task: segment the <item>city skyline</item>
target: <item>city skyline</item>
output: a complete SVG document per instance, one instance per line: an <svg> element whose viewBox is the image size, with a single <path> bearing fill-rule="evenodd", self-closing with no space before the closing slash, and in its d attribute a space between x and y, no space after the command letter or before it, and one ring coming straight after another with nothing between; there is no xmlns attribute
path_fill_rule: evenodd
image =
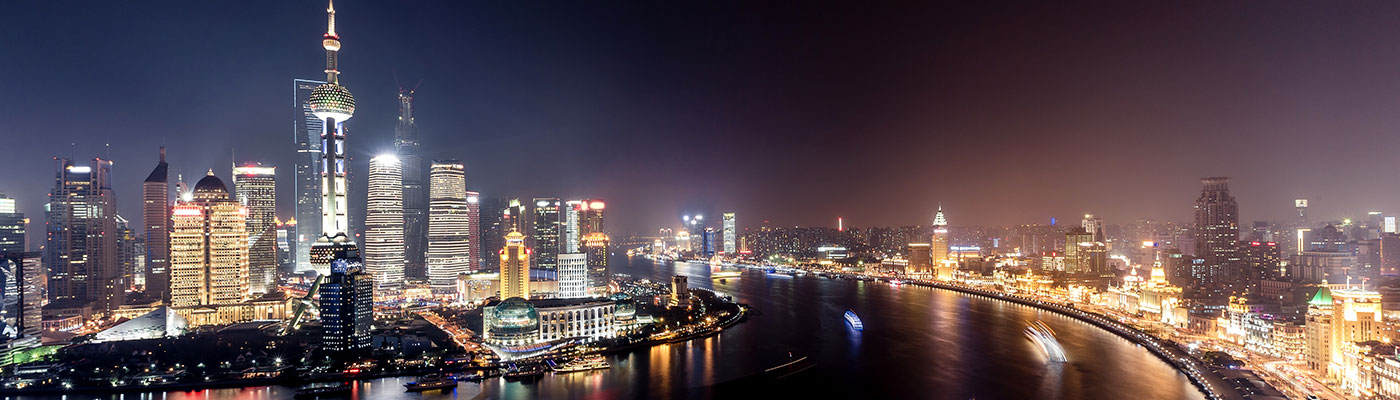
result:
<svg viewBox="0 0 1400 400"><path fill-rule="evenodd" d="M1383 107L1396 101L1385 85L1400 66L1391 44L1400 34L1378 12L1359 6L1315 10L1303 5L1281 5L1260 16L1236 20L1219 17L1250 9L1246 3L1215 10L1123 5L1080 15L1032 6L1009 10L931 5L888 5L850 13L860 46L840 40L822 17L759 5L725 5L669 11L651 20L611 25L603 22L651 11L644 6L578 10L566 4L543 14L514 5L431 5L410 10L385 5L353 4L347 36L365 39L343 55L357 72L347 84L358 94L366 114L349 123L354 170L364 171L371 156L393 152L399 87L418 81L414 113L427 158L461 158L482 197L605 197L618 209L613 222L619 232L647 232L691 208L721 207L707 212L737 211L748 228L766 220L776 225L832 225L839 215L851 226L886 226L925 222L938 202L958 211L958 220L977 225L1036 223L1092 212L1113 223L1141 216L1187 222L1191 209L1179 205L1202 176L1230 176L1242 209L1241 221L1287 219L1293 198L1309 198L1317 219L1336 219L1375 210L1392 212L1399 190L1379 184L1393 168L1381 151L1399 145L1386 128L1398 124ZM105 32L114 38L95 56L110 64L98 90L27 86L66 70L40 62L54 57L14 58L15 73L28 76L0 98L12 115L0 119L0 131L31 152L1 162L0 191L15 197L25 215L39 215L47 176L33 173L48 157L107 158L109 141L116 189L122 198L134 198L154 147L168 146L172 181L181 173L189 184L205 170L228 165L227 149L282 169L278 217L292 217L294 151L287 149L286 80L315 78L321 60L292 39L267 43L268 60L233 61L253 49L230 32L214 47L156 34L246 23L269 27L265 37L315 37L323 28L296 17L320 6L283 3L247 9L227 4L153 5L98 5L72 10L55 5L23 5L9 16L64 13L72 25L38 26L28 20L6 20L0 31L23 30L45 39L0 45L0 52L46 51L35 47ZM935 10L952 17L1004 18L1028 25L1008 33L970 30L1015 54L1050 54L1036 80L1008 75L1020 62L1001 52L969 52L958 38L929 42L930 55L882 67L872 62L923 48L891 45L893 32L869 21L896 14L929 15ZM811 32L820 47L793 47L795 38L763 30L756 21L737 20L715 39L696 38L685 29L732 11L752 11ZM484 150L507 144L513 138L550 138L542 154L563 164L588 165L587 172L546 170ZM940 178L881 208L864 206L884 190L861 175L898 176L939 166ZM723 148L718 143L752 138L754 145L784 144L787 152L832 154L758 169L755 145ZM752 88L752 98L774 106L766 112L739 110L725 104L753 101L708 91L766 79L778 70L800 73ZM858 81L883 67L935 95L908 97L883 92L881 82ZM195 71L239 78L201 84L228 96L187 101L193 94L172 85ZM886 152L895 137L913 140L907 148L944 148L939 163L905 165L903 151ZM45 117L58 101L101 102L95 118L73 120ZM620 145L641 146L631 160L675 171L655 178L604 157ZM998 164L1006 158L1087 171L1075 180ZM872 104L831 113L842 102L807 100L792 94L822 90ZM1134 36L1162 54L1128 49L1121 59L1094 55L1124 45L1113 36ZM665 99L645 119L633 120L620 110L648 98ZM792 210L763 200L780 196L819 196L823 200ZM767 48L790 48L794 61L754 61L750 55ZM1055 155L1072 142L1096 151L1092 160L1069 160ZM1200 32L1177 39L1166 35L1176 23L1200 16ZM708 57L733 75L678 66L690 57ZM231 107L234 123L210 127L196 116ZM1331 29L1306 41L1290 40L1308 32L1289 23L1302 18ZM1089 90L1088 95L1051 108L1049 96L1072 87ZM1058 194L1031 201L1009 200L1052 184ZM820 192L816 179L850 185L845 195ZM1113 35L1093 35L1059 28L1055 18ZM613 42L621 34L656 30L656 38ZM642 191L619 182L654 179L661 189ZM1025 39L1026 31L1046 34L1065 49ZM1267 89L1241 75L1246 72L1277 78ZM132 19L104 19L115 7L131 7ZM138 202L124 201L118 209L127 218L140 214ZM1090 77L1071 69L1092 61L1103 73ZM624 54L649 54L622 66L605 59ZM1173 60L1154 75L1139 60ZM571 73L547 66L570 60L585 67ZM154 66L134 60L135 55L161 55L164 61ZM1004 111L1024 112L1017 123L991 117ZM451 28L440 18L468 18L467 28ZM434 48L469 54L438 61ZM142 102L124 102L112 97L123 93L144 95ZM695 83L658 85L654 83L690 76ZM973 73L960 66L980 63L996 67ZM1116 196L1091 196L1095 187L1113 188ZM672 151L672 143L699 143L687 152ZM740 36L757 42L725 52ZM1329 180L1331 170L1348 171L1349 179ZM971 149L988 149L1004 157L984 158ZM526 33L501 39L497 32L506 28ZM847 58L856 62L844 67L823 65ZM358 174L351 188L363 189L365 174ZM1278 163L1279 156L1316 162ZM1305 51L1319 51L1327 57L1297 57ZM825 75L854 83L822 83ZM1213 92L1220 100L1204 99L1194 92ZM796 120L820 119L823 129ZM653 54L661 42L675 47ZM1093 16L1118 13L1106 22ZM1258 33L1237 38L1237 29ZM157 80L152 71L174 74Z"/></svg>

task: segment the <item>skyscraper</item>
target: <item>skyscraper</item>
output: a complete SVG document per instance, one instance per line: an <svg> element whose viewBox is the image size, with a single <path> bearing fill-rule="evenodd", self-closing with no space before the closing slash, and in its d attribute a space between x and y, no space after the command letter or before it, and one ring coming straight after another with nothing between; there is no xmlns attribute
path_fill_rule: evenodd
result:
<svg viewBox="0 0 1400 400"><path fill-rule="evenodd" d="M401 161L394 155L381 155L371 159L369 169L366 226L364 245L364 256L365 269L374 279L375 285L374 296L381 298L397 296L401 290L404 279L405 258L404 213L401 168Z"/></svg>
<svg viewBox="0 0 1400 400"><path fill-rule="evenodd" d="M524 235L517 231L512 231L505 236L506 246L500 250L500 299L507 299L517 297L528 299L530 292L530 278L529 274L530 256L530 250L525 246Z"/></svg>
<svg viewBox="0 0 1400 400"><path fill-rule="evenodd" d="M582 247L585 254L588 271L589 293L594 296L600 296L605 295L608 279L607 267L609 254L608 253L609 239L607 235L601 232L591 232L584 237Z"/></svg>
<svg viewBox="0 0 1400 400"><path fill-rule="evenodd" d="M430 193L428 237L428 280L434 291L446 293L455 291L457 275L470 271L471 254L469 209L466 194L464 165L455 160L437 160L430 165Z"/></svg>
<svg viewBox="0 0 1400 400"><path fill-rule="evenodd" d="M583 200L581 210L579 216L579 225L578 229L581 240L586 240L589 234L594 233L599 233L606 234L604 227L604 219L603 219L605 204L602 200L590 199L588 200Z"/></svg>
<svg viewBox="0 0 1400 400"><path fill-rule="evenodd" d="M735 220L736 214L732 212L723 213L723 248L722 250L725 255L732 255L736 254L737 235L736 232L736 222Z"/></svg>
<svg viewBox="0 0 1400 400"><path fill-rule="evenodd" d="M122 296L116 238L116 207L111 182L111 160L95 159L92 166L74 166L70 159L56 158L58 166L54 188L49 197L46 229L48 233L44 256L49 275L49 298L51 302L70 301L69 305L88 304L99 310L112 310L121 304Z"/></svg>
<svg viewBox="0 0 1400 400"><path fill-rule="evenodd" d="M950 253L949 251L950 247L948 224L940 205L936 214L932 225L933 229L930 245L931 256L932 262L935 266L948 258Z"/></svg>
<svg viewBox="0 0 1400 400"><path fill-rule="evenodd" d="M246 208L232 197L223 181L211 172L195 184L191 199L178 202L172 210L171 257L170 277L171 305L177 307L228 305L239 303L249 298L249 256Z"/></svg>
<svg viewBox="0 0 1400 400"><path fill-rule="evenodd" d="M170 204L168 180L168 165L165 159L165 149L161 146L159 161L143 183L143 222L146 256L145 287L147 297L158 300L169 300L169 260Z"/></svg>
<svg viewBox="0 0 1400 400"><path fill-rule="evenodd" d="M563 210L563 215L561 218L561 253L578 253L582 240L582 236L579 231L580 221L584 206L584 202L579 200L566 201Z"/></svg>
<svg viewBox="0 0 1400 400"><path fill-rule="evenodd" d="M1087 213L1081 223L1083 229L1093 236L1093 241L1102 242L1106 242L1103 219Z"/></svg>
<svg viewBox="0 0 1400 400"><path fill-rule="evenodd" d="M369 348L372 337L370 331L373 320L373 278L363 271L363 261L350 250L344 250L332 256L330 273L319 289L319 306L322 329L322 347L327 351L334 352L353 351Z"/></svg>
<svg viewBox="0 0 1400 400"><path fill-rule="evenodd" d="M327 82L315 80L294 79L294 112L295 118L293 139L297 147L297 161L295 165L295 215L293 219L299 222L295 225L294 272L313 270L309 260L309 253L313 243L322 235L321 226L321 175L319 166L321 158L321 143L320 136L324 128L324 121L313 113L309 101L313 90Z"/></svg>
<svg viewBox="0 0 1400 400"><path fill-rule="evenodd" d="M466 191L468 227L468 242L469 268L472 272L482 269L482 253L486 251L483 247L484 243L481 236L481 201L479 193L474 191Z"/></svg>
<svg viewBox="0 0 1400 400"><path fill-rule="evenodd" d="M559 297L567 299L588 297L588 286L589 288L587 257L584 253L560 253L558 257L558 269Z"/></svg>
<svg viewBox="0 0 1400 400"><path fill-rule="evenodd" d="M37 252L0 251L0 338L33 338L32 345L37 347L41 332L42 304L43 300L40 289L40 276L42 269L42 254Z"/></svg>
<svg viewBox="0 0 1400 400"><path fill-rule="evenodd" d="M557 271L557 256L559 252L560 222L560 213L561 203L559 198L534 198L533 205L531 238L533 242L533 252L534 268L547 271Z"/></svg>
<svg viewBox="0 0 1400 400"><path fill-rule="evenodd" d="M1213 289L1206 295L1223 301L1228 280L1225 272L1233 269L1228 266L1235 257L1238 238L1238 205L1228 189L1228 178L1222 177L1202 178L1203 190L1195 205L1195 222L1196 256L1205 260L1200 286Z"/></svg>
<svg viewBox="0 0 1400 400"><path fill-rule="evenodd" d="M398 94L399 112L395 130L395 149L402 168L402 175L405 248L405 274L413 278L426 279L427 225L428 199L424 163L420 150L420 144L413 111L413 96L416 89L400 89Z"/></svg>
<svg viewBox="0 0 1400 400"><path fill-rule="evenodd" d="M26 252L26 219L22 213L17 212L16 201L0 193L0 253L9 252Z"/></svg>
<svg viewBox="0 0 1400 400"><path fill-rule="evenodd" d="M346 175L348 163L346 156L344 122L351 118L355 110L355 101L349 90L339 84L338 53L342 45L335 30L335 11L332 3L327 9L327 31L323 36L323 47L326 51L326 66L327 82L314 88L308 98L308 105L315 116L322 120L320 169L321 181L320 227L322 234L312 246L310 257L312 266L322 275L330 274L330 261L336 255L351 249L358 250L349 231L348 182Z"/></svg>
<svg viewBox="0 0 1400 400"><path fill-rule="evenodd" d="M262 294L277 291L277 235L275 167L246 166L233 168L233 180L236 199L247 209L247 226L249 253L249 285L252 293Z"/></svg>
<svg viewBox="0 0 1400 400"><path fill-rule="evenodd" d="M124 293L133 290L137 278L140 273L138 268L143 266L138 264L144 261L144 256L138 256L137 251L143 251L134 230L130 226L130 222L118 214L115 218L117 227L116 236L118 272L120 283L119 288L125 297Z"/></svg>
<svg viewBox="0 0 1400 400"><path fill-rule="evenodd" d="M473 258L479 260L478 269L489 271L499 270L499 258L496 251L504 246L504 235L510 231L504 216L507 211L508 206L505 200L500 198L479 198L479 212L478 235L481 245L476 247L477 252L472 254Z"/></svg>

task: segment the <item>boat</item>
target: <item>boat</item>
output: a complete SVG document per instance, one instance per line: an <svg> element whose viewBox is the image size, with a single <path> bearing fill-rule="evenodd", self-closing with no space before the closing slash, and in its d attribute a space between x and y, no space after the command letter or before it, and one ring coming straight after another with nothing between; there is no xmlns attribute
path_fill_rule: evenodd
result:
<svg viewBox="0 0 1400 400"><path fill-rule="evenodd" d="M579 372L600 369L606 369L611 367L602 356L595 355L593 356L579 358L559 366L553 370L557 373L562 373Z"/></svg>
<svg viewBox="0 0 1400 400"><path fill-rule="evenodd" d="M333 398L350 395L353 391L353 386L347 383L341 383L337 385L299 388L292 398L299 399Z"/></svg>
<svg viewBox="0 0 1400 400"><path fill-rule="evenodd" d="M538 366L531 366L524 368L513 368L504 372L503 377L508 381L535 380L545 375L546 369Z"/></svg>
<svg viewBox="0 0 1400 400"><path fill-rule="evenodd" d="M892 285L897 286L902 285L903 282L901 280L897 279L892 279L888 282Z"/></svg>
<svg viewBox="0 0 1400 400"><path fill-rule="evenodd" d="M1025 336L1041 350L1050 362L1067 362L1067 356L1064 348L1060 345L1055 336L1055 332L1047 325L1042 321L1037 321L1029 323L1027 328L1024 332Z"/></svg>
<svg viewBox="0 0 1400 400"><path fill-rule="evenodd" d="M845 321L853 328L858 331L863 331L863 324L859 317L852 311L847 310L844 315Z"/></svg>
<svg viewBox="0 0 1400 400"><path fill-rule="evenodd" d="M406 391L411 392L417 392L440 389L456 388L458 382L453 378L435 374L421 377L416 381L405 384Z"/></svg>

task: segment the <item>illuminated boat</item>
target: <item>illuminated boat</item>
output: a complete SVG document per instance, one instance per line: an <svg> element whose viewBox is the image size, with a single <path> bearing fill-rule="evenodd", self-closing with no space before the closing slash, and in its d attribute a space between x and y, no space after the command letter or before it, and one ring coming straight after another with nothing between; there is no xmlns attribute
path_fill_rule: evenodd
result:
<svg viewBox="0 0 1400 400"><path fill-rule="evenodd" d="M600 369L606 369L611 367L602 356L595 355L595 356L580 358L561 365L553 369L557 373L579 372Z"/></svg>
<svg viewBox="0 0 1400 400"><path fill-rule="evenodd" d="M416 381L408 383L404 385L408 392L418 392L439 389L455 388L458 384L453 378L439 375L430 375L422 377Z"/></svg>
<svg viewBox="0 0 1400 400"><path fill-rule="evenodd" d="M314 387L310 387L298 389L292 398L299 399L313 399L339 397L348 395L353 392L353 386L347 383L336 384L338 385Z"/></svg>
<svg viewBox="0 0 1400 400"><path fill-rule="evenodd" d="M898 286L902 285L903 282L901 280L897 279L891 279L889 282L891 285Z"/></svg>
<svg viewBox="0 0 1400 400"><path fill-rule="evenodd" d="M853 328L858 331L863 331L863 324L859 317L852 311L847 310L844 315L845 321Z"/></svg>

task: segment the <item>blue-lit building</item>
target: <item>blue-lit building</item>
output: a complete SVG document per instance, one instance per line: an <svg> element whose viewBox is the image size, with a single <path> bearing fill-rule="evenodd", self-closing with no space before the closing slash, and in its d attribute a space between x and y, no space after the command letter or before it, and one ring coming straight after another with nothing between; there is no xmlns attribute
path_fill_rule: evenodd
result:
<svg viewBox="0 0 1400 400"><path fill-rule="evenodd" d="M370 331L373 318L373 284L371 276L364 271L363 261L352 251L342 251L331 263L331 274L326 277L319 290L320 297L319 304L322 328L322 341L323 349L334 352L358 350L369 348L372 337Z"/></svg>

